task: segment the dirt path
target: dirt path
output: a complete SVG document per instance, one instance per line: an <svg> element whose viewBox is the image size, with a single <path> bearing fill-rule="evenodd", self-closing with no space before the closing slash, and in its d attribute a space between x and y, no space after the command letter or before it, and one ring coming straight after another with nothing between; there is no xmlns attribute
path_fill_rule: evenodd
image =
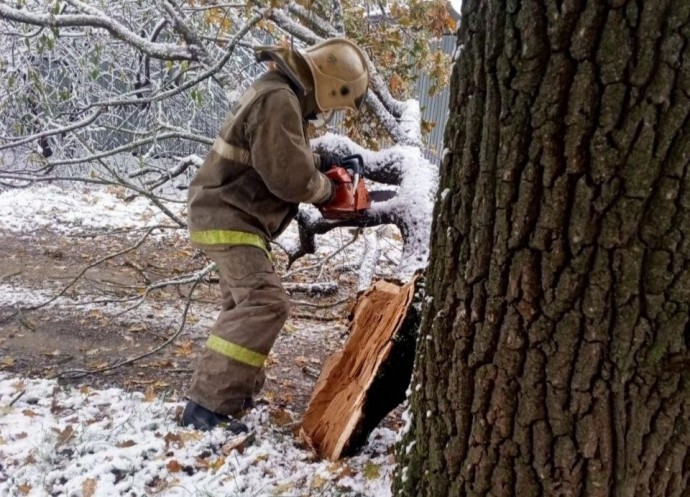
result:
<svg viewBox="0 0 690 497"><path fill-rule="evenodd" d="M16 306L25 307L27 302L38 303L55 294L86 266L103 257L131 245L132 236L70 237L47 231L22 234L3 233L0 245L0 372L35 377L48 377L67 370L100 368L146 352L159 346L172 336L179 325L188 287L167 288L152 295L143 306L121 315L124 305L86 303L105 299L114 300L133 295L148 282L171 278L204 267L207 262L202 254L189 248L184 238L162 238L148 242L138 251L110 260L88 272L60 301L42 309L15 314ZM339 346L346 331L347 305L323 309L296 306L268 361L267 381L261 397L275 406L301 414L308 400L315 378L325 357ZM197 288L187 328L174 343L152 356L115 370L61 382L66 386L116 387L182 399L209 327L216 315L217 285L205 284ZM355 278L346 274L340 276L341 289L337 295L325 297L296 294L293 299L321 304L340 300L351 294Z"/></svg>

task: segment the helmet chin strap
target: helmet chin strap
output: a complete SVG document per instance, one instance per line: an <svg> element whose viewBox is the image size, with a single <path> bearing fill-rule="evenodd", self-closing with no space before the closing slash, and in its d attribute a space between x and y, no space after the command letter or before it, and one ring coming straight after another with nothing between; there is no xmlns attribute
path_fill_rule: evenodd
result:
<svg viewBox="0 0 690 497"><path fill-rule="evenodd" d="M330 123L333 120L335 113L332 109L324 112L314 113L307 117L311 125L317 128L323 127Z"/></svg>

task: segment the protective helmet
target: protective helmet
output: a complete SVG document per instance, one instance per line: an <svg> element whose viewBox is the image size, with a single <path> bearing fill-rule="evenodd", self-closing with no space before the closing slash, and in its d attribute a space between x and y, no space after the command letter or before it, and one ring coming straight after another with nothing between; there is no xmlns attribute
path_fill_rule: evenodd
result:
<svg viewBox="0 0 690 497"><path fill-rule="evenodd" d="M316 103L322 111L349 109L356 112L360 109L365 99L368 87L369 78L365 56L360 48L352 42L343 38L333 38L307 48L298 50L307 63L311 71L314 82Z"/></svg>

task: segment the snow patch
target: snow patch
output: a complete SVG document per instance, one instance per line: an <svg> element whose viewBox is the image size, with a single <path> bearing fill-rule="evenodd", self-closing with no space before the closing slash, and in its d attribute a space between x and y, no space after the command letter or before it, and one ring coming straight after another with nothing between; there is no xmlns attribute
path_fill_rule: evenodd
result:
<svg viewBox="0 0 690 497"><path fill-rule="evenodd" d="M205 433L178 426L175 418L182 404L118 389L97 390L62 387L52 380L15 378L0 373L0 496L83 495L85 487L93 488L93 497L125 495L197 496L206 495L316 495L325 496L346 495L389 496L394 465L388 455L396 437L390 429L376 429L362 454L336 464L315 460L310 452L296 448L294 439L281 428L271 425L265 408L254 410L244 419L256 433L256 442L233 448L233 440L221 428ZM11 407L6 407L23 389L25 394ZM366 470L373 465L378 471L378 477Z"/></svg>
<svg viewBox="0 0 690 497"><path fill-rule="evenodd" d="M131 229L144 228L161 224L171 224L166 216L147 199L139 196L125 202L123 190L114 188L98 189L83 188L65 189L53 185L32 187L21 189L10 189L0 192L0 222L4 231L25 232L36 228L47 229L66 234L83 233L90 230L97 232L113 229ZM165 203L167 208L177 213L184 211L184 204Z"/></svg>

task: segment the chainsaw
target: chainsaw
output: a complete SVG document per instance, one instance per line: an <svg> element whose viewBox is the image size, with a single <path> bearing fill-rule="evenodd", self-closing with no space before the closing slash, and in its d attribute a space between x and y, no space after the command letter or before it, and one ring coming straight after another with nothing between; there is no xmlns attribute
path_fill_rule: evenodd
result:
<svg viewBox="0 0 690 497"><path fill-rule="evenodd" d="M362 175L364 163L361 155L357 154L342 158L339 165L332 168L324 174L332 180L336 187L335 196L330 202L319 207L322 216L327 219L353 219L359 217L365 211L371 207L371 200Z"/></svg>
<svg viewBox="0 0 690 497"><path fill-rule="evenodd" d="M333 200L327 204L320 205L319 209L324 219L341 220L356 219L362 216L371 206L372 202L383 202L395 197L396 192L391 190L369 191L366 186L363 175L364 171L364 162L362 156L357 153L340 159L340 164L332 168L324 174L336 184L336 191Z"/></svg>

